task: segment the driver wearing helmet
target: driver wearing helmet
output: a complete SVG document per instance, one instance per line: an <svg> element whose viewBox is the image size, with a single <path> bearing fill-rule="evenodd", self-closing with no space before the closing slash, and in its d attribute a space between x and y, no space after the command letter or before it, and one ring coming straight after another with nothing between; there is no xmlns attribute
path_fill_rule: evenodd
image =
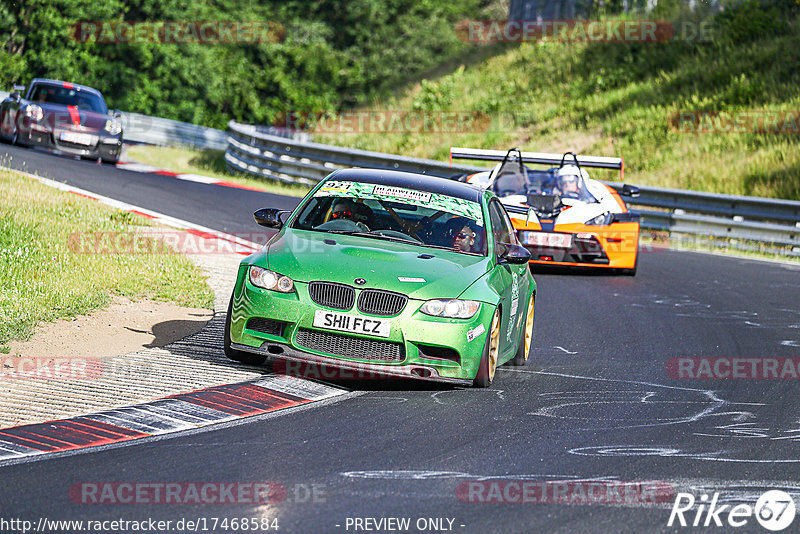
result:
<svg viewBox="0 0 800 534"><path fill-rule="evenodd" d="M556 187L561 196L568 198L581 199L584 197L585 185L583 181L589 179L587 171L574 165L565 165L558 170L556 177Z"/></svg>
<svg viewBox="0 0 800 534"><path fill-rule="evenodd" d="M363 231L369 231L368 222L371 226L373 213L371 209L364 204L356 202L349 198L343 197L339 197L333 203L330 212L329 220L349 220L357 224Z"/></svg>
<svg viewBox="0 0 800 534"><path fill-rule="evenodd" d="M358 217L356 211L356 203L349 198L342 197L336 199L331 208L331 219L337 220L346 219L352 220L354 222L358 222Z"/></svg>

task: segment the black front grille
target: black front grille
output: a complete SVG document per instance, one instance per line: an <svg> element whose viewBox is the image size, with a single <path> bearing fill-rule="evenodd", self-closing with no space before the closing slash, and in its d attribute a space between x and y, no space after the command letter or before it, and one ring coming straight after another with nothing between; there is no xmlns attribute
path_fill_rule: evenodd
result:
<svg viewBox="0 0 800 534"><path fill-rule="evenodd" d="M451 348L429 345L418 344L419 356L423 358L432 359L453 361L454 362L460 364L460 356L458 352Z"/></svg>
<svg viewBox="0 0 800 534"><path fill-rule="evenodd" d="M309 285L309 294L311 299L317 304L323 306L341 310L348 310L352 308L355 300L355 289L346 285L329 282L311 282Z"/></svg>
<svg viewBox="0 0 800 534"><path fill-rule="evenodd" d="M296 336L296 344L308 349L337 356L384 362L400 362L404 360L403 348L402 344L390 342L373 340L311 330L300 329Z"/></svg>
<svg viewBox="0 0 800 534"><path fill-rule="evenodd" d="M275 336L282 336L285 324L285 322L259 317L253 317L248 320L246 327L248 329Z"/></svg>
<svg viewBox="0 0 800 534"><path fill-rule="evenodd" d="M403 309L407 303L408 297L402 294L379 290L368 289L361 292L358 299L358 308L362 313L374 315L387 316L391 316L399 314Z"/></svg>

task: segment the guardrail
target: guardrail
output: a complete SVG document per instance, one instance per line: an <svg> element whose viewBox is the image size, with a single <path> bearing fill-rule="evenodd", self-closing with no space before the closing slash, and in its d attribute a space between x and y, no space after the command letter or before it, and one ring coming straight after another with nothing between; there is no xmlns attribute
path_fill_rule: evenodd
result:
<svg viewBox="0 0 800 534"><path fill-rule="evenodd" d="M678 236L687 234L692 236L726 240L731 248L758 249L783 255L800 257L800 202L756 197L737 196L655 187L640 186L640 197L626 200L633 210L642 214L641 226L645 229L663 231ZM341 147L285 138L261 132L258 127L230 121L228 125L229 135L225 158L230 169L280 181L310 185L317 182L336 169L342 167L358 167L421 172L431 175L449 178L459 174L487 170L483 167L449 164L444 162ZM617 190L621 189L622 183L606 182Z"/></svg>
<svg viewBox="0 0 800 534"><path fill-rule="evenodd" d="M220 150L224 150L227 145L227 132L220 130L174 120L155 117L134 113L123 112L122 116L124 141L130 142L154 145L182 145Z"/></svg>
<svg viewBox="0 0 800 534"><path fill-rule="evenodd" d="M642 228L666 231L672 234L685 234L731 240L733 248L750 249L764 249L746 242L755 242L768 245L768 252L784 255L800 257L800 202L767 198L729 195L647 186L640 186L640 198L625 200L631 207L642 215ZM622 183L606 182L617 190L621 190Z"/></svg>
<svg viewBox="0 0 800 534"><path fill-rule="evenodd" d="M450 166L444 162L341 147L285 138L260 132L256 126L230 121L228 125L230 134L226 157L227 164L231 169L286 182L306 184L316 183L336 169L343 167L364 167L388 170L399 170L422 173L443 177L450 177L459 173L477 171L479 167L459 165Z"/></svg>
<svg viewBox="0 0 800 534"><path fill-rule="evenodd" d="M133 113L122 113L124 141L155 145L186 145L201 148L224 150L228 147L228 133L221 130L178 121ZM265 129L271 134L279 137L292 138L303 141L311 138L308 134L297 134L286 129L267 127Z"/></svg>

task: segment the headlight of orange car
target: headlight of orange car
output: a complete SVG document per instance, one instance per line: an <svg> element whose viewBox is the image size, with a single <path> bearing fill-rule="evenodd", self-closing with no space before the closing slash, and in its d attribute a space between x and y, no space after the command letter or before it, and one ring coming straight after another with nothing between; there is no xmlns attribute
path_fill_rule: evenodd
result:
<svg viewBox="0 0 800 534"><path fill-rule="evenodd" d="M613 216L610 212L606 212L589 220L584 224L589 225L610 225L613 221Z"/></svg>

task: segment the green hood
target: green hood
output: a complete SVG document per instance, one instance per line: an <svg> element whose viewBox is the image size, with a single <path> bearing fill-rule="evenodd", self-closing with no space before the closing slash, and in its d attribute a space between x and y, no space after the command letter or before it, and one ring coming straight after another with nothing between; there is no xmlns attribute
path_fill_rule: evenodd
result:
<svg viewBox="0 0 800 534"><path fill-rule="evenodd" d="M269 246L266 262L259 258L256 263L301 282L322 281L331 281L353 286L355 278L363 278L367 281L364 287L384 289L403 293L414 299L456 298L476 280L488 271L489 258L377 239L292 229L286 228ZM422 278L425 282L401 282L397 277ZM418 258L423 254L435 256L428 259Z"/></svg>

